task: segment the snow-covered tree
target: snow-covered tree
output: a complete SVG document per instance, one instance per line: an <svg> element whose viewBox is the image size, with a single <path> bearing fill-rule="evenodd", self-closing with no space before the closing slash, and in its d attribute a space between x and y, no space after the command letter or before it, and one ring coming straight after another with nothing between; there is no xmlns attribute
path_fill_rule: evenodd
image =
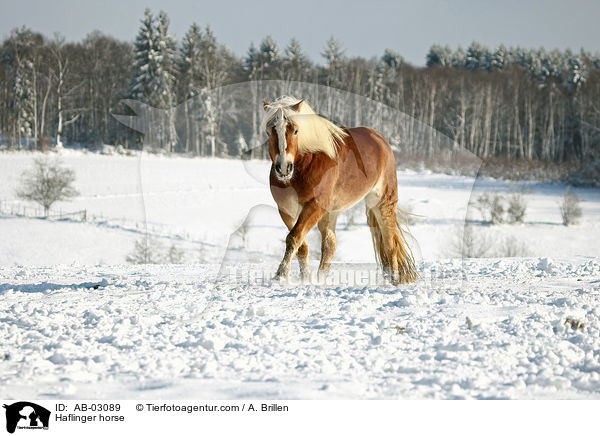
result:
<svg viewBox="0 0 600 436"><path fill-rule="evenodd" d="M390 49L385 49L384 53L376 65L374 70L369 73L369 81L371 92L369 93L369 97L382 102L384 101L389 90L389 85L397 80L397 76L400 68L404 61L403 57L399 54Z"/></svg>
<svg viewBox="0 0 600 436"><path fill-rule="evenodd" d="M168 32L169 20L165 12L161 11L156 19L148 9L147 9L134 45L135 57L134 75L130 88L130 96L157 108L164 109L164 120L147 120L154 125L157 138L159 145L169 151L174 151L176 140L174 104L175 104L175 92L176 42L173 36Z"/></svg>
<svg viewBox="0 0 600 436"><path fill-rule="evenodd" d="M153 85L156 75L156 62L157 56L155 20L149 8L147 8L134 44L134 75L131 82L129 91L130 97L141 101L150 104L152 99Z"/></svg>
<svg viewBox="0 0 600 436"><path fill-rule="evenodd" d="M429 67L436 66L440 66L444 67L446 66L450 66L452 62L452 53L450 47L446 45L443 47L436 44L431 47L426 57L426 66Z"/></svg>
<svg viewBox="0 0 600 436"><path fill-rule="evenodd" d="M36 89L35 85L36 73L34 62L37 50L36 43L40 42L36 40L36 36L30 29L22 28L12 32L8 39L6 50L1 55L0 61L5 72L5 79L8 86L6 96L8 100L7 114L12 126L12 135L17 145L21 146L23 141L34 137L36 132Z"/></svg>
<svg viewBox="0 0 600 436"><path fill-rule="evenodd" d="M325 60L325 68L331 69L335 67L343 60L344 56L344 51L340 43L332 36L326 43L325 49L322 53L322 56Z"/></svg>
<svg viewBox="0 0 600 436"><path fill-rule="evenodd" d="M177 44L175 39L168 29L169 25L169 19L164 11L160 11L156 24L156 76L154 84L154 92L155 100L159 106L170 108L174 103L174 94L173 92L175 80L176 58L176 50Z"/></svg>
<svg viewBox="0 0 600 436"><path fill-rule="evenodd" d="M23 59L17 66L14 79L14 108L17 121L17 125L18 133L21 138L28 139L33 137L33 128L35 116L35 104L33 84L33 79L34 71L32 61L28 59Z"/></svg>
<svg viewBox="0 0 600 436"><path fill-rule="evenodd" d="M457 68L461 68L465 67L465 57L466 55L464 49L460 46L459 46L456 51L452 53L451 59L451 63L452 67Z"/></svg>
<svg viewBox="0 0 600 436"><path fill-rule="evenodd" d="M345 57L341 44L332 36L327 42L324 50L321 54L325 61L323 69L325 78L325 83L330 86L340 87L343 82L342 68Z"/></svg>
<svg viewBox="0 0 600 436"><path fill-rule="evenodd" d="M398 53L390 49L385 49L383 54L380 60L380 63L387 68L395 70L399 68L402 63L404 63L404 58Z"/></svg>
<svg viewBox="0 0 600 436"><path fill-rule="evenodd" d="M585 83L586 79L586 74L585 65L580 56L573 55L567 59L568 68L568 72L566 74L566 84L567 88L570 93L574 93Z"/></svg>
<svg viewBox="0 0 600 436"><path fill-rule="evenodd" d="M288 80L293 80L302 81L310 68L310 63L307 57L303 51L299 42L293 37L285 50L284 55L284 70Z"/></svg>
<svg viewBox="0 0 600 436"><path fill-rule="evenodd" d="M507 50L505 46L501 44L501 45L497 47L491 55L489 66L489 71L499 71L503 70L507 62Z"/></svg>
<svg viewBox="0 0 600 436"><path fill-rule="evenodd" d="M473 71L479 69L489 70L489 62L490 56L489 51L487 48L476 42L473 42L468 48L466 53L465 60L465 67L469 70Z"/></svg>
<svg viewBox="0 0 600 436"><path fill-rule="evenodd" d="M179 70L180 76L179 84L181 89L182 98L188 98L196 94L202 86L202 61L201 59L202 29L194 22L184 36L182 41L180 53L180 66Z"/></svg>
<svg viewBox="0 0 600 436"><path fill-rule="evenodd" d="M281 58L280 51L276 43L271 36L267 36L263 40L260 45L258 52L258 58L260 74L260 79L274 79L279 77Z"/></svg>
<svg viewBox="0 0 600 436"><path fill-rule="evenodd" d="M251 44L243 61L242 67L245 72L248 79L251 80L256 80L258 75L258 71L259 59L258 52L253 42Z"/></svg>

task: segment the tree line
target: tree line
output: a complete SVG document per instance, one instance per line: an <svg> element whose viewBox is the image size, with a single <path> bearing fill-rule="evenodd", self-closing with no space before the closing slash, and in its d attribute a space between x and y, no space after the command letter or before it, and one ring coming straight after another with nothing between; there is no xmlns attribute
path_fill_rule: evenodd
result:
<svg viewBox="0 0 600 436"><path fill-rule="evenodd" d="M481 158L502 158L507 160L584 161L598 158L600 139L600 56L584 52L499 47L491 49L474 42L465 50L433 45L426 55L426 67L411 66L397 52L387 49L381 56L369 59L346 56L341 44L332 37L324 46L321 64L312 62L295 38L281 49L269 35L257 46L251 44L245 56L238 57L218 41L210 28L193 24L179 42L170 33L168 16L162 11L156 15L146 9L134 43L124 42L95 31L79 42L67 42L59 36L48 38L27 28L14 29L0 44L0 140L10 147L47 148L71 143L90 148L103 144L121 144L128 148L139 148L144 137L118 122L111 114L129 112L122 99L132 99L166 111L154 131L159 147L167 151L206 156L230 156L261 144L260 112L237 110L219 91L225 85L251 81L278 80L284 83L301 82L323 85L366 97L407 114L415 122L429 126ZM391 142L402 150L415 156L425 157L433 151L409 124L400 124L387 134ZM257 108L274 95L262 95L258 84L247 96ZM368 114L359 119L363 123L377 122Z"/></svg>

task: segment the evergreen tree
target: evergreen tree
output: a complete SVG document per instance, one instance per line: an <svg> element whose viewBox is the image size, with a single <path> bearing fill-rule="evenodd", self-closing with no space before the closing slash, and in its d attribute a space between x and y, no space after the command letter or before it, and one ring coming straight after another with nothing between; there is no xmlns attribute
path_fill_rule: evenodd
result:
<svg viewBox="0 0 600 436"><path fill-rule="evenodd" d="M252 42L243 61L242 69L245 71L246 77L250 80L256 80L258 77L259 55L257 49Z"/></svg>
<svg viewBox="0 0 600 436"><path fill-rule="evenodd" d="M276 79L280 77L279 72L281 57L280 52L276 43L271 36L267 36L261 43L259 48L258 57L260 76L261 79Z"/></svg>
<svg viewBox="0 0 600 436"><path fill-rule="evenodd" d="M325 68L332 69L336 67L341 61L344 57L344 51L342 48L340 43L332 36L327 42L324 50L322 56L325 60Z"/></svg>
<svg viewBox="0 0 600 436"><path fill-rule="evenodd" d="M218 45L216 38L211 28L207 25L201 36L200 43L200 56L202 61L201 78L201 83L203 87L214 89L222 85L229 79L230 74L228 66L231 60L231 54L225 48Z"/></svg>
<svg viewBox="0 0 600 436"><path fill-rule="evenodd" d="M184 36L182 41L181 48L179 74L180 72L180 83L182 98L188 98L198 93L201 87L202 77L201 51L202 37L202 32L200 27L194 22Z"/></svg>
<svg viewBox="0 0 600 436"><path fill-rule="evenodd" d="M300 81L304 79L310 68L310 63L303 51L298 41L293 37L285 50L284 65L288 80L293 80Z"/></svg>
<svg viewBox="0 0 600 436"><path fill-rule="evenodd" d="M401 66L404 62L403 57L399 54L390 49L385 49L384 53L377 63L374 71L369 75L369 79L371 91L369 94L370 97L378 101L384 102L392 86L398 79L397 75Z"/></svg>
<svg viewBox="0 0 600 436"><path fill-rule="evenodd" d="M160 11L156 25L156 74L153 93L157 106L165 108L171 108L175 102L173 90L174 90L176 66L176 41L172 35L168 32L169 23L169 19L164 11Z"/></svg>
<svg viewBox="0 0 600 436"><path fill-rule="evenodd" d="M342 48L340 43L332 37L327 42L324 50L321 54L325 61L323 69L325 78L325 84L329 86L341 86L343 82L341 75L341 71L344 58L344 51Z"/></svg>
<svg viewBox="0 0 600 436"><path fill-rule="evenodd" d="M194 122L197 105L197 99L191 98L200 92L202 85L202 62L201 55L202 33L201 28L194 22L183 37L180 52L178 89L180 98L184 100L185 134L184 140L185 142L184 149L187 153L193 148L196 154L202 154L201 143L201 136L196 122Z"/></svg>
<svg viewBox="0 0 600 436"><path fill-rule="evenodd" d="M14 108L17 121L17 129L20 137L27 140L33 136L34 112L35 108L34 91L32 82L34 73L32 61L28 59L23 59L18 63L14 79Z"/></svg>
<svg viewBox="0 0 600 436"><path fill-rule="evenodd" d="M441 46L436 44L431 47L426 57L426 67L439 66L445 67L451 65L452 55L451 50L449 46Z"/></svg>
<svg viewBox="0 0 600 436"><path fill-rule="evenodd" d="M9 86L7 94L8 102L6 114L8 123L13 125L12 137L19 147L25 141L30 139L35 135L36 109L36 90L34 85L36 72L34 64L39 37L26 27L13 31L8 40L7 50L2 55L0 61L5 70L5 78Z"/></svg>
<svg viewBox="0 0 600 436"><path fill-rule="evenodd" d="M156 97L157 106L166 110L165 118L161 131L161 141L166 150L170 152L175 150L177 138L175 127L175 112L174 108L175 102L176 43L175 39L168 31L169 23L169 19L164 11L160 11L156 27L157 65L157 73L154 93Z"/></svg>
<svg viewBox="0 0 600 436"><path fill-rule="evenodd" d="M451 63L452 67L457 68L464 68L465 66L465 59L466 55L464 50L463 48L459 46L455 52L452 55L451 59Z"/></svg>
<svg viewBox="0 0 600 436"><path fill-rule="evenodd" d="M491 56L489 64L489 70L494 71L503 70L507 61L506 56L507 58L507 51L505 46L501 44L501 45L496 48Z"/></svg>
<svg viewBox="0 0 600 436"><path fill-rule="evenodd" d="M157 138L145 138L149 140L158 140L158 145L169 151L174 151L176 140L174 105L175 101L176 41L168 32L169 20L165 12L160 12L158 18L154 18L147 8L135 44L135 58L134 75L130 88L130 96L145 103L164 110L164 117L158 120L147 120L154 128L153 133Z"/></svg>
<svg viewBox="0 0 600 436"><path fill-rule="evenodd" d="M403 57L398 53L390 49L385 49L384 53L381 58L380 63L387 68L394 70L398 69L404 61Z"/></svg>
<svg viewBox="0 0 600 436"><path fill-rule="evenodd" d="M156 74L156 61L157 56L155 20L151 13L150 9L146 7L144 19L142 19L140 28L134 44L134 75L131 82L129 93L130 97L141 101L145 103L150 104L152 100L152 89Z"/></svg>
<svg viewBox="0 0 600 436"><path fill-rule="evenodd" d="M473 71L479 69L489 70L489 64L490 56L489 51L487 48L476 42L473 42L468 48L466 53L465 60L465 67L469 70Z"/></svg>

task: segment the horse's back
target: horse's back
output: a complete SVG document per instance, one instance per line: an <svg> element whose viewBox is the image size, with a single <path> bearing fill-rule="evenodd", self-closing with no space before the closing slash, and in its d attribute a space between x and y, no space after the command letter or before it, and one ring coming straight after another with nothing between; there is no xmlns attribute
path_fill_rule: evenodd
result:
<svg viewBox="0 0 600 436"><path fill-rule="evenodd" d="M355 127L346 129L348 134L339 150L338 160L340 165L340 171L338 181L339 202L336 202L340 208L346 208L360 200L388 175L395 174L394 156L391 147L381 133L369 127Z"/></svg>

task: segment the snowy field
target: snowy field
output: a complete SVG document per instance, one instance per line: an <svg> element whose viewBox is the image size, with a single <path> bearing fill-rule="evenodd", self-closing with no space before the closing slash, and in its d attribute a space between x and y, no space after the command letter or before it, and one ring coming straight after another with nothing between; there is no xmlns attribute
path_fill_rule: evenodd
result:
<svg viewBox="0 0 600 436"><path fill-rule="evenodd" d="M89 221L49 220L0 215L0 388L1 397L116 398L600 398L600 190L576 188L584 215L577 226L562 226L558 204L567 187L561 184L527 182L516 185L508 182L404 170L399 172L400 205L418 215L411 227L412 241L423 280L397 289L382 282L344 280L353 269L371 272L374 259L369 232L361 212L350 228L344 215L338 221L338 247L330 281L326 285L260 282L247 276L216 278L222 265L269 276L282 256L285 233L266 184L268 165L263 162L174 158L148 155L114 156L65 151L63 162L76 171L79 197L53 208L67 213L86 209ZM468 202L484 192L508 194L522 189L528 206L524 224L487 226ZM185 254L184 265L131 265L124 262L146 230L165 247L175 246ZM14 194L21 172L30 165L36 154L0 154L0 199L4 211L25 206ZM491 245L487 258L463 260L454 252L467 215L473 220L473 229ZM319 236L311 233L308 240L314 256L318 256ZM582 330L564 324L569 317L586 324ZM508 259L505 245L511 239L519 244ZM249 225L234 234L247 217Z"/></svg>

